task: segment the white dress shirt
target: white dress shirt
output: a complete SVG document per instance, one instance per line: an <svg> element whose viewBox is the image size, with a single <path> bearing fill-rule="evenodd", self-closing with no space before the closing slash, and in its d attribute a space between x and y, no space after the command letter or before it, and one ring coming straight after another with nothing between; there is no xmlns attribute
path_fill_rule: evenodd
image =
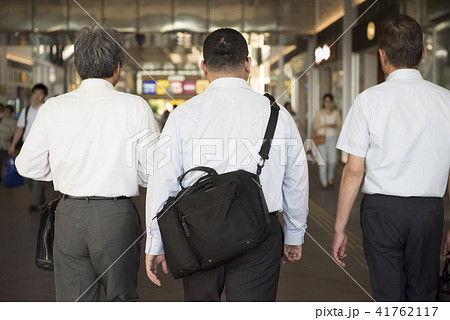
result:
<svg viewBox="0 0 450 320"><path fill-rule="evenodd" d="M159 168L149 178L149 184L157 187L147 189L147 236L146 253L156 255L164 252L158 225L156 219L152 220L161 209L168 197L176 195L180 190L177 178L186 171L198 165L212 167L220 174L241 169L255 173L260 157L258 153L260 149L270 114L270 104L267 98L254 92L245 80L238 78L221 78L212 82L205 92L187 101L171 113L159 141L157 163ZM284 228L286 244L297 245L302 244L306 227L306 220L308 212L308 174L306 158L301 138L294 121L286 109L281 107L273 142L269 157L260 177L263 190L270 212L285 210L284 217L285 224ZM183 182L184 186L192 185L202 174L191 173ZM166 155L170 155L169 162Z"/></svg>
<svg viewBox="0 0 450 320"><path fill-rule="evenodd" d="M24 128L24 131L22 139L24 142L27 137L29 133L33 123L36 118L38 111L41 108L34 108L33 105L23 109L20 114L17 123L17 127ZM25 115L27 112L27 108L28 108L27 120L26 127L25 126Z"/></svg>
<svg viewBox="0 0 450 320"><path fill-rule="evenodd" d="M138 183L145 186L147 181L146 158L135 148L129 150L126 143L145 130L158 131L152 111L147 102L140 97L116 91L110 82L100 79L88 79L83 81L79 89L48 100L40 109L22 149L16 160L17 169L21 175L37 180L53 181L55 190L71 196L100 196L109 197L138 195ZM136 164L128 160L127 156L136 159Z"/></svg>
<svg viewBox="0 0 450 320"><path fill-rule="evenodd" d="M442 197L445 193L450 167L450 91L424 80L418 70L412 69L402 69L392 72L383 83L368 89L358 95L346 119L337 144L337 148L359 157L365 157L365 164L366 174L362 189L362 193L373 194L379 194L408 197L412 196L433 197Z"/></svg>

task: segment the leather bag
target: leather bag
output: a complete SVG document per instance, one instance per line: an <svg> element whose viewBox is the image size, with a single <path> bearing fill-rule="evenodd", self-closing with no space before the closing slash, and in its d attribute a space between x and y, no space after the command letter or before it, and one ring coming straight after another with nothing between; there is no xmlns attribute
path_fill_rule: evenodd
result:
<svg viewBox="0 0 450 320"><path fill-rule="evenodd" d="M54 228L55 213L57 205L58 205L60 198L56 198L58 199L53 200L43 207L41 212L40 223L38 234L37 242L36 255L36 266L42 269L49 271L53 271L54 267L53 258Z"/></svg>

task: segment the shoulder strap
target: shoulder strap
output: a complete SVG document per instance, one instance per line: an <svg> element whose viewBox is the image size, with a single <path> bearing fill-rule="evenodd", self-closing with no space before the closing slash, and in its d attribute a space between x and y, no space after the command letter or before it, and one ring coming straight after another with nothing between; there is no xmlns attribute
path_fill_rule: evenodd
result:
<svg viewBox="0 0 450 320"><path fill-rule="evenodd" d="M268 98L270 101L271 112L269 120L264 137L264 138L259 154L261 156L261 160L257 167L257 175L260 175L261 171L265 164L265 161L269 159L269 154L277 123L280 108L276 102L273 96L265 92L264 96Z"/></svg>
<svg viewBox="0 0 450 320"><path fill-rule="evenodd" d="M28 106L27 108L26 106L25 113L25 123L24 130L25 130L27 126L27 121L28 123L27 119L28 117L28 113L30 106Z"/></svg>

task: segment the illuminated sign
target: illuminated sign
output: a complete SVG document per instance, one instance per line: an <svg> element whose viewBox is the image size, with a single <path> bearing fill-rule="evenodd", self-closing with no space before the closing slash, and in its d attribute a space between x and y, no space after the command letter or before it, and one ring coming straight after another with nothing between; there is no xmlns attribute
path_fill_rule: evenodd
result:
<svg viewBox="0 0 450 320"><path fill-rule="evenodd" d="M322 61L325 61L329 59L331 55L331 51L329 46L326 44L322 47L319 46L319 47L315 49L315 62L318 66Z"/></svg>
<svg viewBox="0 0 450 320"><path fill-rule="evenodd" d="M197 80L196 83L196 94L200 94L200 93L204 92L209 85L209 81L207 80L201 79L203 80Z"/></svg>
<svg viewBox="0 0 450 320"><path fill-rule="evenodd" d="M157 80L156 85L156 94L159 95L166 95L166 92L170 85L169 81L167 80Z"/></svg>
<svg viewBox="0 0 450 320"><path fill-rule="evenodd" d="M170 83L170 87L173 94L178 95L183 94L183 82L181 81L171 81Z"/></svg>
<svg viewBox="0 0 450 320"><path fill-rule="evenodd" d="M196 85L195 81L184 81L183 86L183 90L184 94L195 94L196 92Z"/></svg>
<svg viewBox="0 0 450 320"><path fill-rule="evenodd" d="M143 81L142 88L142 90L143 94L147 94L152 95L156 94L157 91L156 86L156 82L154 81Z"/></svg>

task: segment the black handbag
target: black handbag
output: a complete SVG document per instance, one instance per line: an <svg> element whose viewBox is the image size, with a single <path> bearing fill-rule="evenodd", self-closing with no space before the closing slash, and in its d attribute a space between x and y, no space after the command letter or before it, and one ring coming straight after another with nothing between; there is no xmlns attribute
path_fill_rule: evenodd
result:
<svg viewBox="0 0 450 320"><path fill-rule="evenodd" d="M242 170L219 174L214 169L207 167L196 167L184 173L179 179L181 190L176 197L169 197L163 208L156 216L159 226L164 247L166 261L175 280L202 270L206 270L218 266L258 247L267 237L270 233L270 222L268 208L260 184L259 176L269 154L271 143L275 130L279 112L279 107L272 96L266 94L271 103L271 114L260 152L261 161L258 165L256 174ZM199 178L191 187L184 187L182 183L185 176L194 171L200 171L207 174Z"/></svg>
<svg viewBox="0 0 450 320"><path fill-rule="evenodd" d="M55 214L56 208L59 202L60 198L56 198L58 199L53 200L43 207L41 212L40 223L38 234L37 242L36 257L36 263L37 267L41 268L48 271L53 271L54 267L53 258L54 227Z"/></svg>
<svg viewBox="0 0 450 320"><path fill-rule="evenodd" d="M449 270L448 270L450 262L450 258L447 258L445 264L442 274L442 275L439 279L439 284L437 296L437 301L448 302L450 302L450 279Z"/></svg>

